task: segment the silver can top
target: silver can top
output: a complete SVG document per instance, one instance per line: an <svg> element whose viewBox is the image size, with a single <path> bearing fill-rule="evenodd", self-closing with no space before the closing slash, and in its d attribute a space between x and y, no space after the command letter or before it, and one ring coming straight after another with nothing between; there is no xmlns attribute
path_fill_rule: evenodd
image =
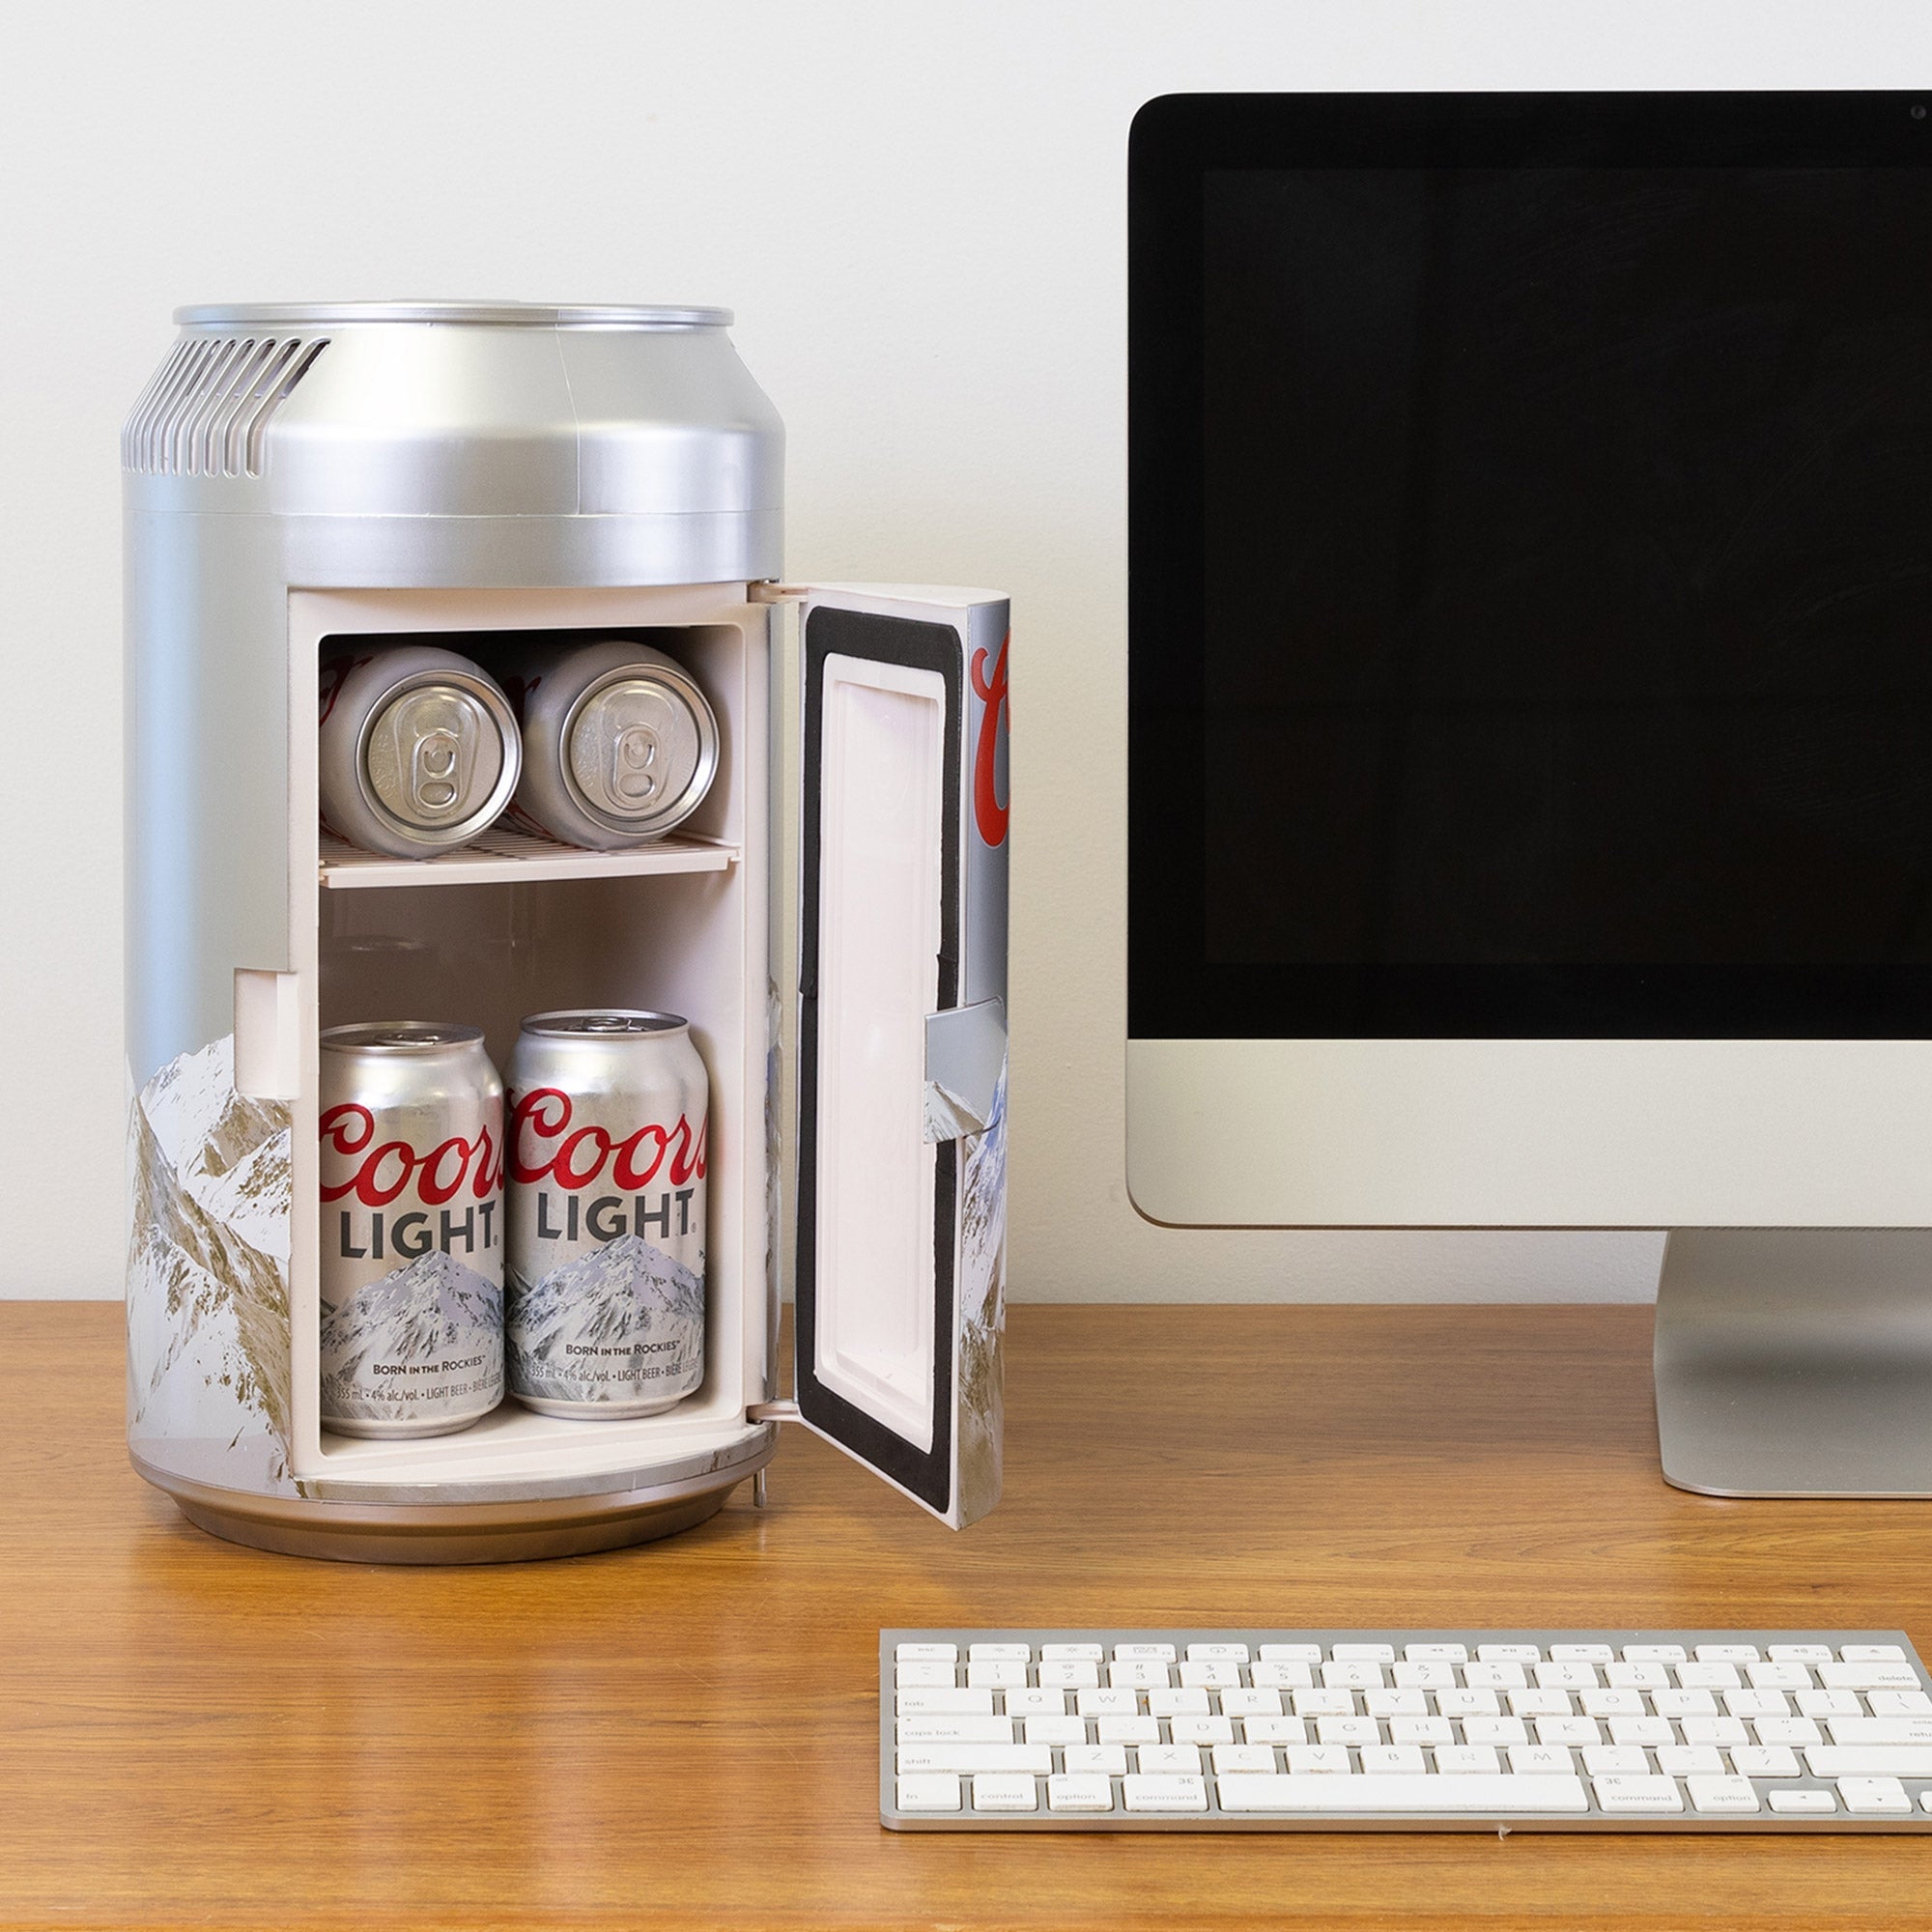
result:
<svg viewBox="0 0 1932 1932"><path fill-rule="evenodd" d="M695 810L712 781L718 762L719 741L714 713L695 683L671 667L635 666L615 668L590 685L572 706L564 724L562 774L575 802L590 818L613 832L640 835L671 828Z"/></svg>
<svg viewBox="0 0 1932 1932"><path fill-rule="evenodd" d="M481 1029L466 1025L409 1020L403 1021L353 1023L323 1030L318 1042L324 1051L402 1055L435 1054L482 1043L484 1037Z"/></svg>
<svg viewBox="0 0 1932 1932"><path fill-rule="evenodd" d="M409 676L372 711L362 730L358 755L359 780L371 804L411 835L435 835L439 841L459 842L494 820L514 789L522 759L514 717L500 694L486 679L438 668Z"/></svg>
<svg viewBox="0 0 1932 1932"><path fill-rule="evenodd" d="M680 1016L661 1012L627 1009L561 1009L526 1016L522 1023L522 1032L538 1036L571 1037L627 1037L668 1034L687 1029L688 1021Z"/></svg>
<svg viewBox="0 0 1932 1932"><path fill-rule="evenodd" d="M677 329L730 327L733 311L711 306L614 304L546 304L515 300L392 299L388 300L196 304L176 309L173 320L182 327L298 329L391 323L503 327Z"/></svg>

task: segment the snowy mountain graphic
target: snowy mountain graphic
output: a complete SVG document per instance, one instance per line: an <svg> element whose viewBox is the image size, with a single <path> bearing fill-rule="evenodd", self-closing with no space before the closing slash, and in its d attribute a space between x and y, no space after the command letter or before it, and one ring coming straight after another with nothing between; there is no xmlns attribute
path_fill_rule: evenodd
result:
<svg viewBox="0 0 1932 1932"><path fill-rule="evenodd" d="M448 1254L434 1249L388 1275L355 1292L340 1306L322 1301L321 1349L323 1411L326 1417L405 1418L440 1396L443 1378L426 1374L418 1378L378 1376L378 1367L403 1363L427 1368L442 1360L465 1361L480 1353L486 1358L481 1368L452 1368L446 1379L458 1384L499 1376L503 1291Z"/></svg>
<svg viewBox="0 0 1932 1932"><path fill-rule="evenodd" d="M623 1351L639 1344L670 1342L676 1346L638 1358L668 1374L651 1378L658 1386L671 1386L701 1369L705 1292L699 1276L639 1236L630 1235L573 1259L531 1288L511 1272L506 1348L511 1384L521 1393L564 1400L626 1399L636 1390L599 1388L585 1381L585 1363L600 1361L608 1366L619 1357L571 1355L572 1346Z"/></svg>

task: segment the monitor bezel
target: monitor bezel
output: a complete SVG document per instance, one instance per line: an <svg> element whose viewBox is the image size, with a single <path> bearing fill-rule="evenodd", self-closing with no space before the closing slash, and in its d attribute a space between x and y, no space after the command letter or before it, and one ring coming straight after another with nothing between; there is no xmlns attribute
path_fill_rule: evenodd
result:
<svg viewBox="0 0 1932 1932"><path fill-rule="evenodd" d="M1931 90L1827 93L1687 93L1174 95L1151 100L1136 116L1129 142L1128 1035L1134 1038L1932 1038L1932 968L1890 963L1842 966L1350 965L1229 964L1207 959L1204 738L1203 175L1229 168L1602 166L1896 167L1932 165Z"/></svg>

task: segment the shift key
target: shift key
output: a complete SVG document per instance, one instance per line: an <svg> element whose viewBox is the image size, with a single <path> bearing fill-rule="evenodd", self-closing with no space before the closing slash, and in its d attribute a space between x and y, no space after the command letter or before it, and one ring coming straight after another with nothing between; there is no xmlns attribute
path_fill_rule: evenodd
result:
<svg viewBox="0 0 1932 1932"><path fill-rule="evenodd" d="M900 1776L928 1773L1052 1775L1052 1750L1046 1746L983 1743L943 1743L903 1746L897 1750L896 1770Z"/></svg>

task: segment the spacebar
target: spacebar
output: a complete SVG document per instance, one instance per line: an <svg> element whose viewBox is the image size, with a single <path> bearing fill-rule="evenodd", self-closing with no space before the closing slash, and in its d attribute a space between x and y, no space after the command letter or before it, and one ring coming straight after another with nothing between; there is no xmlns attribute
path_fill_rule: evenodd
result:
<svg viewBox="0 0 1932 1932"><path fill-rule="evenodd" d="M1463 1812L1584 1812L1589 1803L1582 1781L1573 1775L1256 1774L1220 1776L1217 1795L1223 1813L1273 1811L1338 1814Z"/></svg>

